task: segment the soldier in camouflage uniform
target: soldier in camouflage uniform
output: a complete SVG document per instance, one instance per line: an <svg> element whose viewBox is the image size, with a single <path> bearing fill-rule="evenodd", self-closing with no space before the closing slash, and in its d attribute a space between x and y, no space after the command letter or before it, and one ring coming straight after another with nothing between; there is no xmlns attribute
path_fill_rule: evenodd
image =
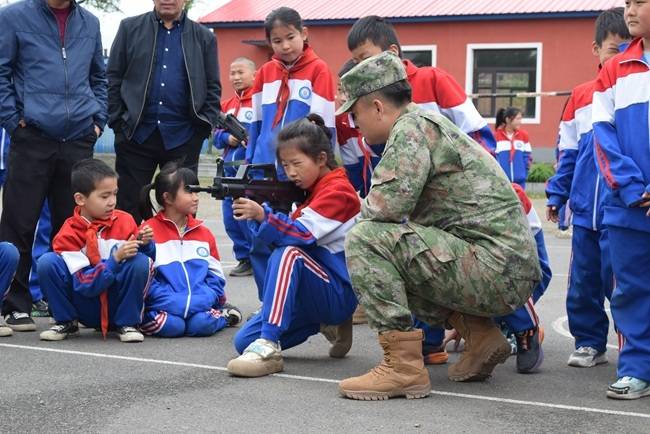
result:
<svg viewBox="0 0 650 434"><path fill-rule="evenodd" d="M489 377L496 364L504 362L510 353L510 346L490 318L510 313L525 303L541 276L535 243L520 204L509 182L494 159L475 142L443 116L422 110L410 102L410 90L402 64L395 55L385 52L362 62L342 78L341 86L347 95L347 102L339 111L351 111L364 137L371 143L386 143L384 154L373 174L371 190L362 205L361 218L346 238L346 258L354 289L367 313L370 326L378 330L385 356L382 363L365 375L341 381L341 393L349 398L372 400L401 396L412 398L425 397L430 390L429 378L422 359L422 331L413 329L412 314L432 325L450 324L466 341L466 349L459 361L449 368L449 378L456 381L482 380Z"/></svg>

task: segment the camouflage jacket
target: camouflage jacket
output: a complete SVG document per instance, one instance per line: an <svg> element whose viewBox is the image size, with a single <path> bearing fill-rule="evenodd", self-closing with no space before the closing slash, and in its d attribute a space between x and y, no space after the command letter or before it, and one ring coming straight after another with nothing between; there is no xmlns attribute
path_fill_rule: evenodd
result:
<svg viewBox="0 0 650 434"><path fill-rule="evenodd" d="M475 255L484 262L500 272L506 272L514 278L540 280L540 274L535 244L521 205L510 183L496 161L479 145L442 115L423 110L411 103L394 124L381 161L373 173L371 190L362 205L361 219L404 224L415 229L426 242L436 238L427 234L426 227L436 227L479 247ZM429 244L434 249L445 249L442 247Z"/></svg>

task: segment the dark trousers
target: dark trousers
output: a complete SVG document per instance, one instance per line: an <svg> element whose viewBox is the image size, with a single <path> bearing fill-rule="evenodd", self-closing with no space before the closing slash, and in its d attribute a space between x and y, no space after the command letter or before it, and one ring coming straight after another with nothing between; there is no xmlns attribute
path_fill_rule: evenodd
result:
<svg viewBox="0 0 650 434"><path fill-rule="evenodd" d="M160 133L158 129L142 144L124 139L123 135L116 135L115 149L116 153L116 170L119 176L118 185L117 208L130 213L139 225L142 220L139 205L140 194L143 187L151 182L156 169L163 166L169 162L177 161L181 167L186 167L197 173L199 157L203 141L209 134L206 129L196 128L196 132L188 142L180 146L170 150L165 149Z"/></svg>
<svg viewBox="0 0 650 434"><path fill-rule="evenodd" d="M4 186L2 214L0 221L0 240L8 241L14 244L20 253L20 257L16 274L11 286L2 303L2 315L15 311L31 313L32 299L28 285L28 280L32 262L32 247L36 228L44 201L48 199L51 211L52 237L57 233L67 218L71 216L75 205L70 183L71 169L73 164L80 160L92 157L94 144L96 140L94 133L78 140L61 142L43 136L38 129L29 126L25 128L19 127L14 133L9 154L9 164L6 182Z"/></svg>

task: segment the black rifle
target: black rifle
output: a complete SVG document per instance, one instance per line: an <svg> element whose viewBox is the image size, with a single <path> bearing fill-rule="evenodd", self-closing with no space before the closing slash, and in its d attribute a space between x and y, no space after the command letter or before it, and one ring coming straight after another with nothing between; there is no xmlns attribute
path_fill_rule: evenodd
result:
<svg viewBox="0 0 650 434"><path fill-rule="evenodd" d="M248 164L240 165L235 177L224 177L224 160L217 157L217 173L213 180L213 185L209 187L202 187L198 185L190 185L186 187L187 191L194 192L208 192L214 199L221 200L229 196L235 199L243 197L251 199L260 204L266 202L275 210L287 213L290 212L294 203L301 203L307 198L307 192L299 188L292 182L278 180L275 164ZM251 176L253 171L255 177Z"/></svg>
<svg viewBox="0 0 650 434"><path fill-rule="evenodd" d="M230 134L236 139L238 143L248 143L248 132L245 126L241 124L237 118L232 114L227 114L227 115L220 111L217 121L217 127L227 131Z"/></svg>

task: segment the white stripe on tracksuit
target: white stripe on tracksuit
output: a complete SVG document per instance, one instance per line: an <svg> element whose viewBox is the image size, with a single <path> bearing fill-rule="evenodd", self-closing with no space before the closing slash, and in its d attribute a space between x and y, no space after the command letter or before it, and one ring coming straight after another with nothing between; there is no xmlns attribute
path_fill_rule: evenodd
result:
<svg viewBox="0 0 650 434"><path fill-rule="evenodd" d="M293 273L295 263L298 259L302 259L306 268L318 277L327 283L331 282L325 270L320 267L317 262L310 257L301 249L293 247L285 249L279 263L279 272L276 280L274 296L269 319L269 324L280 326L288 293L288 289L291 282L291 274Z"/></svg>

